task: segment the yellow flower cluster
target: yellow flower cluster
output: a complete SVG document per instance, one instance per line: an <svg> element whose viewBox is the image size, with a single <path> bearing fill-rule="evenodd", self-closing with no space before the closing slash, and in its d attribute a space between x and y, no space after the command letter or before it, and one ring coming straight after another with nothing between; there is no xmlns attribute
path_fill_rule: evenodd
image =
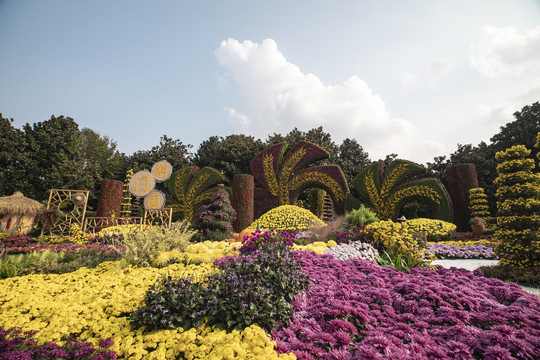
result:
<svg viewBox="0 0 540 360"><path fill-rule="evenodd" d="M205 242L188 245L182 254L183 259L188 263L205 263L212 264L214 260L226 256L238 254L238 252L231 249L242 246L240 242L236 243L220 242L205 241Z"/></svg>
<svg viewBox="0 0 540 360"><path fill-rule="evenodd" d="M249 228L257 229L257 224L260 228L269 229L273 229L285 231L289 231L306 230L313 227L319 227L327 225L307 209L304 209L294 205L283 205L270 210L263 215L249 226Z"/></svg>
<svg viewBox="0 0 540 360"><path fill-rule="evenodd" d="M150 268L135 268L130 266L120 269L116 262L106 262L94 269L82 268L72 273L57 275L31 275L0 280L0 327L20 327L26 330L39 330L37 343L60 342L71 336L79 335L97 345L101 340L109 338L115 342L112 348L123 359L172 359L178 356L189 359L295 359L293 354L283 354L279 356L274 349L275 343L269 339L263 329L252 325L241 332L228 333L207 326L203 326L185 331L181 328L173 330L163 330L144 333L144 328L131 330L128 317L140 304L149 286L155 282L158 277L166 274L185 278L189 277L199 281L216 270L211 264L203 263L197 266L174 264L162 269Z"/></svg>
<svg viewBox="0 0 540 360"><path fill-rule="evenodd" d="M502 265L507 265L517 267L523 267L540 266L540 241L533 241L530 246L523 245L519 243L512 243L504 242L495 248L495 253L500 257L499 264Z"/></svg>
<svg viewBox="0 0 540 360"><path fill-rule="evenodd" d="M509 161L517 159L521 159L526 157L529 156L529 155L531 151L527 149L525 145L515 145L503 151L498 152L495 154L495 158L497 162Z"/></svg>
<svg viewBox="0 0 540 360"><path fill-rule="evenodd" d="M393 248L398 254L408 255L410 254L414 260L421 262L427 257L426 253L426 249L422 248L414 237L413 231L411 231L407 225L403 225L399 223L395 223L391 220L381 221L370 224L364 230L373 236L375 241L380 243L387 249Z"/></svg>
<svg viewBox="0 0 540 360"><path fill-rule="evenodd" d="M133 233L138 232L142 230L142 226L139 224L130 224L128 225L120 225L108 227L104 228L98 232L98 236L101 240L105 237L113 235L118 236L122 235L126 236Z"/></svg>
<svg viewBox="0 0 540 360"><path fill-rule="evenodd" d="M449 236L456 231L456 225L442 220L422 218L408 220L404 223L410 231L415 232L422 232L426 233L428 239L442 239Z"/></svg>
<svg viewBox="0 0 540 360"><path fill-rule="evenodd" d="M39 238L51 244L67 243L71 243L81 245L85 245L88 241L88 237L81 229L80 224L72 224L69 229L69 235L65 236L48 235L42 236Z"/></svg>
<svg viewBox="0 0 540 360"><path fill-rule="evenodd" d="M323 242L316 242L310 243L306 245L302 245L294 244L292 248L292 250L305 251L311 251L317 253L318 255L322 255L327 248L337 245L338 244L334 241L332 240L327 243Z"/></svg>
<svg viewBox="0 0 540 360"><path fill-rule="evenodd" d="M471 188L469 191L469 209L471 213L471 218L476 217L486 218L490 216L489 208L487 200L487 196L485 193L483 188L479 187L475 188Z"/></svg>
<svg viewBox="0 0 540 360"><path fill-rule="evenodd" d="M433 242L429 242L426 244L431 245L437 244L448 245L454 245L462 247L480 245L492 246L496 245L496 243L492 241L484 239L479 239L481 240L469 241L449 241Z"/></svg>

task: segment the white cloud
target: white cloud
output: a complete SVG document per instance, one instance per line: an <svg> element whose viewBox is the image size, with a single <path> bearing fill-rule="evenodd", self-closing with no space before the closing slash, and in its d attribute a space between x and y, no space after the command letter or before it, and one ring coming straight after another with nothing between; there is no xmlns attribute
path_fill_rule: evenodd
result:
<svg viewBox="0 0 540 360"><path fill-rule="evenodd" d="M295 127L304 131L321 126L332 135L333 140L339 143L345 138L355 138L369 153L372 159L384 158L388 154L395 152L401 157L413 160L424 155L423 151L434 146L417 140L415 127L406 120L393 117L387 110L384 102L363 80L356 76L352 76L341 85L325 85L316 75L303 73L297 65L289 63L277 47L276 42L268 38L259 44L249 41L239 42L233 38L222 42L215 54L220 64L228 70L228 75L237 85L243 101L243 108L241 112L231 107L226 108L227 113L232 117L240 120L239 126L242 131L260 138L273 132L285 134ZM433 74L439 70L434 68Z"/></svg>
<svg viewBox="0 0 540 360"><path fill-rule="evenodd" d="M540 26L534 28L523 32L513 27L506 27L500 28L489 25L485 25L481 31L480 42L471 44L470 65L483 75L490 78L497 78L503 76L511 76L520 75L529 68L540 67Z"/></svg>
<svg viewBox="0 0 540 360"><path fill-rule="evenodd" d="M451 69L451 65L449 61L445 59L440 59L433 62L424 72L420 73L403 73L400 75L400 79L403 85L407 88L413 88L418 86L422 84L426 84L430 86L434 86L438 82L444 78L450 73Z"/></svg>
<svg viewBox="0 0 540 360"><path fill-rule="evenodd" d="M486 123L493 125L500 126L505 124L514 120L513 114L517 111L519 111L526 105L536 102L540 97L540 82L539 82L529 88L517 97L508 101L489 104L488 105L484 104L478 106L478 112L481 118L485 119Z"/></svg>

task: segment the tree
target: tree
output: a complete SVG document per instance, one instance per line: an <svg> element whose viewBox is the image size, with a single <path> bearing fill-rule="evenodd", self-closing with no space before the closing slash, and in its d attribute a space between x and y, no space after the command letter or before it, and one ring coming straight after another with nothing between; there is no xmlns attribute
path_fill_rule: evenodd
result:
<svg viewBox="0 0 540 360"><path fill-rule="evenodd" d="M532 151L530 157L535 158L540 149L534 148L536 140L535 137L530 135L537 134L540 130L540 102L536 102L534 103L523 107L522 110L514 113L515 121L508 123L500 128L500 132L491 138L493 154L500 151L503 151L515 145L523 145ZM535 169L534 172L539 172L539 169Z"/></svg>
<svg viewBox="0 0 540 360"><path fill-rule="evenodd" d="M266 143L266 147L285 142L292 148L297 143L302 140L310 142L326 150L329 154L328 160L322 162L322 164L335 164L337 161L339 148L332 139L330 134L324 131L323 127L322 126L312 129L307 132L301 131L296 127L284 136L275 133L267 138Z"/></svg>
<svg viewBox="0 0 540 360"><path fill-rule="evenodd" d="M7 196L11 195L16 191L20 191L24 193L28 187L24 186L25 178L24 173L24 169L27 165L28 159L24 150L26 140L23 132L12 125L13 119L4 118L0 112L0 196ZM24 195L31 195L27 193Z"/></svg>
<svg viewBox="0 0 540 360"><path fill-rule="evenodd" d="M137 151L129 157L129 165L124 167L125 170L133 168L135 172L142 170L150 170L155 163L164 160L168 161L172 166L173 170L178 170L190 165L191 165L191 162L189 150L192 146L183 144L179 139L174 140L164 135L160 139L160 144L151 148L151 150L145 150Z"/></svg>
<svg viewBox="0 0 540 360"><path fill-rule="evenodd" d="M22 191L26 195L39 201L47 199L49 190L57 188L74 188L77 184L79 162L76 160L81 159L81 136L78 125L72 118L61 116L57 117L51 116L50 120L36 123L32 125L27 123L23 127L26 139L24 148L28 161L25 167L26 182Z"/></svg>
<svg viewBox="0 0 540 360"><path fill-rule="evenodd" d="M355 139L346 138L339 147L336 165L340 166L344 174L350 190L352 189L354 177L371 164L368 153L363 149Z"/></svg>
<svg viewBox="0 0 540 360"><path fill-rule="evenodd" d="M193 158L193 164L200 167L209 166L223 172L230 181L235 174L250 174L250 168L249 166L252 159L265 148L262 141L251 136L242 135L230 135L226 137L211 136L208 140L203 141Z"/></svg>
<svg viewBox="0 0 540 360"><path fill-rule="evenodd" d="M117 144L108 137L99 134L88 128L81 129L80 144L80 158L76 159L78 166L77 176L75 177L73 185L76 189L85 189L90 190L89 199L89 206L95 209L100 190L100 183L102 179L123 180L125 173L122 166L122 155L116 150Z"/></svg>

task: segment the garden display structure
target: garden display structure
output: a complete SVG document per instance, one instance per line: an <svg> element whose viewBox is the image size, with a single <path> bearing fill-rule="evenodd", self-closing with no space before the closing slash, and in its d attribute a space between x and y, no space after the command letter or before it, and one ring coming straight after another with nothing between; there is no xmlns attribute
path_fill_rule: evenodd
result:
<svg viewBox="0 0 540 360"><path fill-rule="evenodd" d="M532 173L535 166L534 160L529 158L530 152L524 145L516 145L496 154L498 176L495 182L498 186L496 194L498 198L497 205L498 212L497 223L500 229L495 232L495 237L503 242L496 248L496 252L500 259L499 264L504 265L510 265L516 267L540 266L540 195L539 174Z"/></svg>
<svg viewBox="0 0 540 360"><path fill-rule="evenodd" d="M86 212L89 190L84 190L51 189L49 195L47 210L53 210L59 214L58 219L52 226L49 232L50 234L61 235L68 234L72 225L76 224L82 228ZM72 210L66 210L65 206L69 207L73 206Z"/></svg>
<svg viewBox="0 0 540 360"><path fill-rule="evenodd" d="M418 200L429 206L435 219L452 222L453 217L452 204L445 186L436 178L418 178L428 170L424 167L411 161L396 159L387 167L382 161L374 163L360 172L353 181L360 198L358 201L349 194L347 201L347 210L353 210L363 204L372 209L380 220L396 220L402 207L411 201Z"/></svg>

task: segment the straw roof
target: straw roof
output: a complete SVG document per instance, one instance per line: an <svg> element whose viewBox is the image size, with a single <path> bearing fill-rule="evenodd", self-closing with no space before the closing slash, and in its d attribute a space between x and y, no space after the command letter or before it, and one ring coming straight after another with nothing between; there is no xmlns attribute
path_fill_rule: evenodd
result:
<svg viewBox="0 0 540 360"><path fill-rule="evenodd" d="M35 216L39 211L45 207L44 205L32 199L26 197L20 192L15 192L12 196L0 197L0 214L26 215L30 215Z"/></svg>

